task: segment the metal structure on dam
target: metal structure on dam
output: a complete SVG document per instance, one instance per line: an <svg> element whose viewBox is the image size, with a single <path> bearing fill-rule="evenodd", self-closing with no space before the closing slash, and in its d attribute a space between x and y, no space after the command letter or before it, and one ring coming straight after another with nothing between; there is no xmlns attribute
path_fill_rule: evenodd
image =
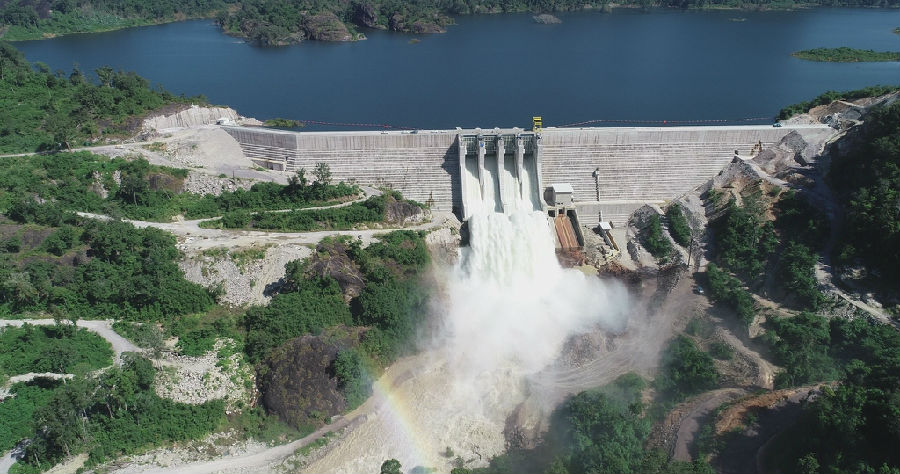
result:
<svg viewBox="0 0 900 474"><path fill-rule="evenodd" d="M807 142L831 133L827 125L799 125L778 127L760 126L546 128L537 133L520 129L478 129L340 132L293 132L250 127L223 126L240 145L245 155L259 166L282 171L312 170L318 162L329 163L334 180L394 188L408 198L429 204L434 210L453 211L463 220L470 215L472 206L487 200L498 211L506 211L521 198L546 211L545 190L552 183L570 183L581 223L595 227L601 220L624 226L631 212L644 203L660 203L674 198L700 185L720 172L736 156L749 157L754 150L777 143L789 134L796 133Z"/></svg>

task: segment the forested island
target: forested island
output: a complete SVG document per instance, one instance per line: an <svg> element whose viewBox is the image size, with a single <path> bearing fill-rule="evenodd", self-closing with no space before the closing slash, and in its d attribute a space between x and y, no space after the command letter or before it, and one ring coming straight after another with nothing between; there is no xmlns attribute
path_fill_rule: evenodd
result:
<svg viewBox="0 0 900 474"><path fill-rule="evenodd" d="M615 7L698 9L712 8L776 9L803 6L898 7L900 0L817 0L799 3L731 0L630 0L623 2L604 0L525 0L507 1L485 0L425 0L405 1L391 0L317 1L282 2L277 0L252 0L239 2L235 0L170 0L146 3L135 0L63 0L47 1L25 0L1 0L0 5L0 32L6 40L38 39L71 33L105 31L135 26L164 23L192 18L215 18L226 33L241 37L262 45L284 45L306 40L351 41L364 38L364 28L371 28L420 34L443 32L456 15L523 12L546 13L592 9L606 11Z"/></svg>
<svg viewBox="0 0 900 474"><path fill-rule="evenodd" d="M792 56L805 60L823 62L893 62L900 61L900 52L893 52L889 51L881 52L844 47L837 48L817 48L808 50L804 50L792 53Z"/></svg>

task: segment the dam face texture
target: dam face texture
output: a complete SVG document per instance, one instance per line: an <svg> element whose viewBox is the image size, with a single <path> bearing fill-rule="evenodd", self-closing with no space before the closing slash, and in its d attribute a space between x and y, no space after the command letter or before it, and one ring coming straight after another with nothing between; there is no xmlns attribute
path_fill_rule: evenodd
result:
<svg viewBox="0 0 900 474"><path fill-rule="evenodd" d="M481 129L339 132L293 132L247 127L223 127L240 145L245 155L261 167L291 172L304 168L311 171L319 161L330 165L334 180L387 187L400 191L405 197L429 204L436 211L453 211L465 221L478 206L492 207L496 212L509 212L521 206L530 206L537 210L548 209L543 197L547 185L559 183L570 184L581 224L596 226L602 220L622 227L633 210L648 202L661 203L689 191L716 175L738 154L748 157L754 147L772 145L794 131L807 141L831 133L827 125L806 125L775 127L766 126L661 127L609 127L561 129L548 128L538 133L516 129Z"/></svg>

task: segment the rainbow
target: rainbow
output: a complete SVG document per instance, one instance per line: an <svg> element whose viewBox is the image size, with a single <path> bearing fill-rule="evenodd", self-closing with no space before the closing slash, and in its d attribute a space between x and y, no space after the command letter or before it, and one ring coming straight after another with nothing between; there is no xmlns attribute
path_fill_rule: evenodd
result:
<svg viewBox="0 0 900 474"><path fill-rule="evenodd" d="M428 454L433 450L420 429L412 410L412 405L400 391L391 386L393 380L383 376L375 378L376 371L366 366L365 370L375 379L372 385L375 404L374 413L381 418L380 422L388 432L397 437L391 440L394 446L389 447L388 459L393 458L401 462L404 472L420 466L428 468L437 453Z"/></svg>

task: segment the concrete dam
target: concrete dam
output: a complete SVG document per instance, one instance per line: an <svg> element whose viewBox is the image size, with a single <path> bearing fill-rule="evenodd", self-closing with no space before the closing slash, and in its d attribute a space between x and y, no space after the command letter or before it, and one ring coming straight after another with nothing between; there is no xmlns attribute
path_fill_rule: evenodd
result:
<svg viewBox="0 0 900 474"><path fill-rule="evenodd" d="M745 158L795 132L808 142L831 133L827 125L799 125L778 127L758 126L546 128L538 132L515 129L478 129L338 132L294 132L248 127L223 126L238 142L246 156L261 167L291 172L304 168L310 171L320 162L328 163L335 180L393 188L407 197L430 205L435 210L455 212L463 221L470 216L474 207L485 204L505 213L524 202L543 210L553 209L551 185L562 185L569 189L581 223L593 227L606 220L617 226L624 226L633 210L648 202L658 203L678 197L717 175L737 154Z"/></svg>

